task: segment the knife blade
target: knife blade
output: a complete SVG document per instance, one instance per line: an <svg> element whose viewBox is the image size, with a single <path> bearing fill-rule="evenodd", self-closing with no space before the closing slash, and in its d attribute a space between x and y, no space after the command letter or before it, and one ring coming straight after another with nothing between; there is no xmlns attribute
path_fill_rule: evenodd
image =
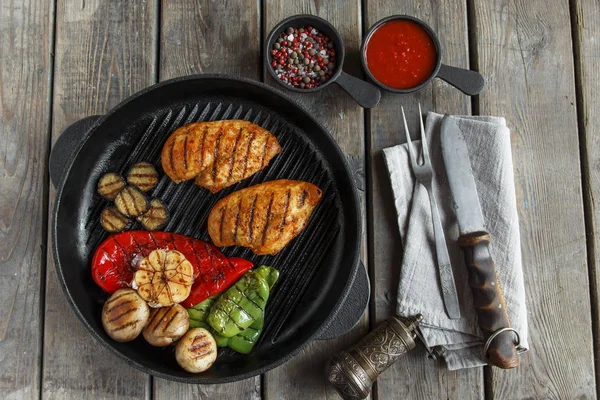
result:
<svg viewBox="0 0 600 400"><path fill-rule="evenodd" d="M441 127L441 145L443 158L460 235L457 244L464 250L466 266L468 271L468 282L473 294L473 301L478 317L478 324L486 341L494 334L486 355L490 364L505 369L514 368L519 365L519 358L512 331L507 330L498 334L500 329L510 327L505 300L497 276L494 262L489 251L490 236L485 227L485 222L470 161L467 145L457 119L450 116L444 116Z"/></svg>

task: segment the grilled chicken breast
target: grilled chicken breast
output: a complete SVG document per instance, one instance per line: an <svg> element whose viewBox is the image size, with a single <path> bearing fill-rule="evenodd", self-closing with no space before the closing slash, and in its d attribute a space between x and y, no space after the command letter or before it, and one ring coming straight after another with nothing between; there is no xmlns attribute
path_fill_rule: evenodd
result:
<svg viewBox="0 0 600 400"><path fill-rule="evenodd" d="M176 183L194 179L196 184L209 190L213 193L247 178L267 166L271 159L281 151L281 147L273 134L259 126L248 121L236 120L201 122L186 125L173 132L166 142L162 150L161 160L163 169L168 176Z"/></svg>
<svg viewBox="0 0 600 400"><path fill-rule="evenodd" d="M320 199L323 192L316 186L307 182L288 180L277 180L249 187L235 192L222 199L214 206L209 215L208 222L209 235L216 246L229 246L236 245L248 247L257 255L276 254L303 230L310 216Z"/></svg>

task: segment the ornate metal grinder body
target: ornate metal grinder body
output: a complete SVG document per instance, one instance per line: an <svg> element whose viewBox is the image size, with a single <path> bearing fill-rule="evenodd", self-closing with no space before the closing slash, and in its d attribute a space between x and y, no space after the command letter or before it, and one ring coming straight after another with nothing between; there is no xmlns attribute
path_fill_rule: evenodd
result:
<svg viewBox="0 0 600 400"><path fill-rule="evenodd" d="M328 379L343 398L349 400L365 399L370 393L372 384L376 381L379 375L398 359L416 346L415 339L418 334L417 329L422 316L418 315L413 317L403 318L393 316L382 322L372 332L351 348L332 357L326 365L325 372Z"/></svg>

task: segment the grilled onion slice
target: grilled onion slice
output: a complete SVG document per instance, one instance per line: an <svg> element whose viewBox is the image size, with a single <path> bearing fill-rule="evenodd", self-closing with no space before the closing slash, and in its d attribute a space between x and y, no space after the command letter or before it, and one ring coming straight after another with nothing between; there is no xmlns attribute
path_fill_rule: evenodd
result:
<svg viewBox="0 0 600 400"><path fill-rule="evenodd" d="M154 231L160 229L164 227L168 221L169 216L168 211L162 201L158 199L152 199L150 203L150 207L147 212L137 217L137 219L144 227L146 229L150 231Z"/></svg>
<svg viewBox="0 0 600 400"><path fill-rule="evenodd" d="M135 187L131 186L127 186L122 191L118 193L115 199L115 205L120 212L126 216L131 217L136 217L148 211L149 207L149 202L145 194Z"/></svg>
<svg viewBox="0 0 600 400"><path fill-rule="evenodd" d="M146 324L150 314L148 306L144 300L133 289L119 289L107 300L103 307L102 314L102 324L107 334L116 341L121 342L125 342L133 340L139 335Z"/></svg>
<svg viewBox="0 0 600 400"><path fill-rule="evenodd" d="M125 181L119 174L110 172L106 174L101 177L98 183L97 188L98 193L103 197L108 200L114 200L117 195L126 185Z"/></svg>
<svg viewBox="0 0 600 400"><path fill-rule="evenodd" d="M139 294L143 299L147 301L149 306L154 308L169 306L183 301L189 296L193 279L193 268L191 264L182 253L174 250L166 250L158 249L152 251L148 256L142 259L134 276L134 288L137 288Z"/></svg>
<svg viewBox="0 0 600 400"><path fill-rule="evenodd" d="M188 372L195 373L203 372L212 366L217 356L217 346L215 340L209 332L209 331L203 328L192 328L177 343L175 355L179 365Z"/></svg>
<svg viewBox="0 0 600 400"><path fill-rule="evenodd" d="M130 220L125 216L119 212L117 208L113 206L114 207L109 207L103 210L100 217L100 221L103 228L107 231L112 233L121 232L125 230L129 226Z"/></svg>
<svg viewBox="0 0 600 400"><path fill-rule="evenodd" d="M138 162L132 166L127 176L127 182L131 185L138 187L141 191L147 192L153 189L158 183L159 178L158 173L152 164L145 162Z"/></svg>
<svg viewBox="0 0 600 400"><path fill-rule="evenodd" d="M152 310L148 324L143 331L143 335L147 342L154 346L161 347L169 345L175 342L187 332L189 328L190 319L187 310L182 306L177 303L169 307L164 307Z"/></svg>

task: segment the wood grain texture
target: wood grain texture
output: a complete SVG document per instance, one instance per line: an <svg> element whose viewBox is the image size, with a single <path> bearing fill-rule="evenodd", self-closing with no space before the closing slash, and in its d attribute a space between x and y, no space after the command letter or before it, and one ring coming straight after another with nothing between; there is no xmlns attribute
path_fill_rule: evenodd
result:
<svg viewBox="0 0 600 400"><path fill-rule="evenodd" d="M39 397L42 352L41 345L43 318L43 301L40 297L45 268L45 245L47 177L46 159L48 152L50 109L50 83L52 62L50 56L53 20L53 6L45 1L32 0L23 2L9 2L0 6L0 127L0 301L3 306L0 310L0 397L8 399L31 399Z"/></svg>
<svg viewBox="0 0 600 400"><path fill-rule="evenodd" d="M479 69L488 79L488 87L479 98L480 113L505 116L511 132L525 281L529 322L530 352L522 356L520 368L510 371L493 370L491 382L494 398L526 399L533 398L596 398L588 278L575 101L573 60L568 0L553 1L551 8L547 1L517 0L495 1L475 0L473 4L474 24Z"/></svg>
<svg viewBox="0 0 600 400"><path fill-rule="evenodd" d="M160 51L160 80L186 75L204 73L220 73L238 75L259 80L259 67L261 62L260 47L260 17L259 2L255 1L236 2L224 1L194 0L174 1L163 0L161 10Z"/></svg>
<svg viewBox="0 0 600 400"><path fill-rule="evenodd" d="M227 2L203 0L196 1L186 0L177 2L163 1L161 9L160 60L160 79L164 80L184 75L200 73L225 73L243 76L254 79L260 79L260 11L257 2ZM153 399L194 399L198 398L221 399L259 399L261 395L261 377L257 376L246 380L220 385L187 385L156 378L153 382Z"/></svg>
<svg viewBox="0 0 600 400"><path fill-rule="evenodd" d="M265 399L314 399L337 398L336 392L326 379L324 373L325 361L335 353L348 347L356 342L367 332L368 320L366 314L354 329L337 339L313 342L300 354L283 365L265 374L263 391ZM269 83L284 91L305 106L317 120L323 124L332 134L346 156L359 191L364 216L366 214L364 191L364 112L351 97L335 84L313 94L300 94L287 91L267 75ZM287 17L298 14L308 14L317 15L329 21L340 33L345 43L346 49L345 71L356 76L361 76L360 64L358 55L361 41L362 20L361 2L357 0L351 1L304 1L300 2L278 1L265 1L266 9L262 12L265 23L265 36L278 23ZM366 220L364 217L362 257L366 264Z"/></svg>
<svg viewBox="0 0 600 400"><path fill-rule="evenodd" d="M595 199L600 197L600 129L595 122L600 116L600 97L596 91L600 82L600 3L590 0L577 0L572 3L571 16L573 27L576 74L578 119L579 127L580 146L582 153L582 164L584 205L586 216L586 228L588 243L588 267L590 271L591 301L592 320L594 331L594 353L596 377L596 383L600 377L600 316L598 304L600 296L600 272L598 262L600 258L600 247L599 238L596 233L600 228L600 210Z"/></svg>
<svg viewBox="0 0 600 400"><path fill-rule="evenodd" d="M153 83L156 75L155 71L154 4L150 2L110 2L85 0L87 1L59 1L57 7L56 57L55 64L53 123L54 141L69 124L85 116L104 113L126 97ZM129 366L94 340L71 310L58 283L51 252L49 251L47 272L43 380L43 397L51 399L114 398L128 399L150 397L149 376ZM50 192L50 199L54 199L54 191ZM51 200L50 211L54 207ZM51 248L50 238L47 246Z"/></svg>
<svg viewBox="0 0 600 400"><path fill-rule="evenodd" d="M424 112L433 111L458 115L470 114L471 99L437 78L422 90L410 95L399 95L384 93L381 104L370 112L369 162L370 166L370 195L369 208L372 214L369 219L370 232L369 236L372 273L374 277L375 292L371 307L375 312L376 320L380 321L395 313L396 308L397 288L402 256L402 240L399 231L388 174L382 155L382 149L406 142L399 114L401 105L405 108L411 134L418 135L418 115L417 102L421 103ZM377 382L377 395L379 399L474 399L483 397L483 376L481 368L456 371L451 371L426 358L424 348L420 346L415 350L402 358L380 376ZM453 0L419 1L403 4L401 11L396 2L389 0L368 0L366 4L367 28L386 16L397 14L409 14L422 19L437 32L443 48L443 63L468 69L469 51L467 33L467 12L465 2Z"/></svg>

